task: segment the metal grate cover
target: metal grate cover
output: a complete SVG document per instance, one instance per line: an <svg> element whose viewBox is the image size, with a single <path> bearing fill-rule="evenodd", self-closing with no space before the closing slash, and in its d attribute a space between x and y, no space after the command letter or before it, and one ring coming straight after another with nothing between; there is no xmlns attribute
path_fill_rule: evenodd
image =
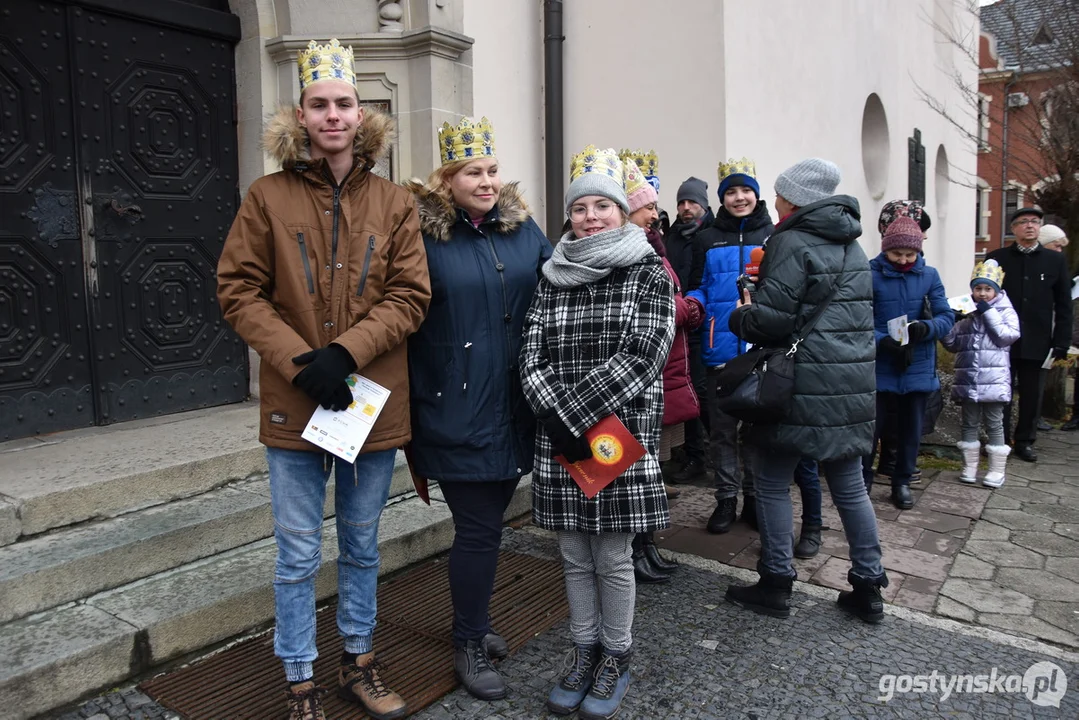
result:
<svg viewBox="0 0 1079 720"><path fill-rule="evenodd" d="M379 615L374 644L380 660L386 667L385 682L404 697L413 713L423 708L457 687L452 666L452 613L446 559L444 555L380 584L378 592ZM145 694L189 720L269 720L286 717L285 678L279 661L273 654L273 633L266 633L181 669L154 678L140 685ZM561 564L553 561L504 551L500 556L490 610L493 625L515 652L535 635L544 632L568 617ZM330 691L324 704L328 720L369 717L335 695L338 661L343 643L336 630L336 601L321 609L317 617L317 638L320 656L315 663L315 681Z"/></svg>

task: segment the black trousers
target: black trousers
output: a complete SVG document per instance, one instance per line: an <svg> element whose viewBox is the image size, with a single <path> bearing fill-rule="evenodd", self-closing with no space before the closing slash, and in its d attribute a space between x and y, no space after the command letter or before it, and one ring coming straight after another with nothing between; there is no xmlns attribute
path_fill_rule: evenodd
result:
<svg viewBox="0 0 1079 720"><path fill-rule="evenodd" d="M909 484L916 465L922 436L922 428L929 392L916 392L900 394L884 392L878 392L876 421L877 433L871 454L863 458L863 473L868 491L873 481L873 463L877 442L881 439L880 435L881 429L887 427L889 413L895 413L895 467L891 479L892 488Z"/></svg>
<svg viewBox="0 0 1079 720"><path fill-rule="evenodd" d="M493 588L502 532L503 517L520 479L501 481L440 481L439 484L451 512L455 528L455 535L449 556L449 581L454 612L453 635L455 646L461 647L470 640L479 640L490 631L488 611Z"/></svg>
<svg viewBox="0 0 1079 720"><path fill-rule="evenodd" d="M1036 439L1037 425L1041 416L1042 403L1047 375L1047 371L1041 368L1042 361L1034 360L1018 360L1012 357L1012 389L1018 392L1018 402L1013 398L1013 402L1005 406L1004 415L1004 427L1006 443L1014 439L1015 445L1033 445ZM1013 403L1018 405L1018 416L1015 423L1014 435L1011 431Z"/></svg>
<svg viewBox="0 0 1079 720"><path fill-rule="evenodd" d="M709 388L707 369L703 363L701 346L699 341L695 342L691 340L689 347L691 378L700 404L700 417L685 422L685 440L684 449L687 460L695 460L705 463L707 459L706 439L710 432L708 386Z"/></svg>

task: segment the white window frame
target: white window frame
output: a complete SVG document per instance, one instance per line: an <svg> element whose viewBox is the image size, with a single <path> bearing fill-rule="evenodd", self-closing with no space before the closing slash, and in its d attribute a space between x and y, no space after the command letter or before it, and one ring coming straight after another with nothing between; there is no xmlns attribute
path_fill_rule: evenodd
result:
<svg viewBox="0 0 1079 720"><path fill-rule="evenodd" d="M992 100L992 96L978 92L978 116L979 120L978 137L978 142L979 152L988 152L991 150L989 142L989 134L991 125L990 110Z"/></svg>
<svg viewBox="0 0 1079 720"><path fill-rule="evenodd" d="M977 182L978 186L976 190L978 194L979 200L980 215L977 219L977 240L987 240L990 235L990 220L993 214L990 205L991 185L981 178L977 178Z"/></svg>
<svg viewBox="0 0 1079 720"><path fill-rule="evenodd" d="M1015 189L1017 197L1016 209L1024 207L1024 202L1025 194L1029 188L1024 184L1014 181L1010 181L1005 185L1004 194L1004 207L1007 208L1007 193ZM1006 238L1014 237L1010 224L1004 233Z"/></svg>

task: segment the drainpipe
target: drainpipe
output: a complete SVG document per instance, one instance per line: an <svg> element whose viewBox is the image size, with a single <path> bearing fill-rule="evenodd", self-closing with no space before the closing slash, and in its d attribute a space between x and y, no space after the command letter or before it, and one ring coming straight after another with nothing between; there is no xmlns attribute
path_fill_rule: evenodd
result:
<svg viewBox="0 0 1079 720"><path fill-rule="evenodd" d="M1000 248L1005 247L1005 237L1008 220L1006 216L1007 208L1007 180L1009 153L1009 112L1008 97L1010 90L1017 82L1013 74L1012 79L1004 85L1003 96L1002 147L1002 155L1000 215Z"/></svg>
<svg viewBox="0 0 1079 720"><path fill-rule="evenodd" d="M564 218L562 203L564 192L562 165L563 159L563 44L565 39L563 33L563 0L544 0L544 59L545 145L546 234L553 244L558 241Z"/></svg>

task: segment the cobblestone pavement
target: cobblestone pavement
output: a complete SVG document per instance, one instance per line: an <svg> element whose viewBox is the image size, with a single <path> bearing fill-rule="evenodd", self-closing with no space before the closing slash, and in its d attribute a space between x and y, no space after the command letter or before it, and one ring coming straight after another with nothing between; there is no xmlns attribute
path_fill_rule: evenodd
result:
<svg viewBox="0 0 1079 720"><path fill-rule="evenodd" d="M1005 486L995 490L958 483L958 471L927 470L921 483L911 487L916 506L910 511L898 511L889 501L888 478L879 479L871 493L890 583L883 596L890 603L1031 637L1076 649L1079 644L1079 433L1054 431L1038 434L1039 463L1029 464L1013 458L1009 461ZM755 568L760 549L758 534L739 522L726 535L712 536L703 529L716 504L710 489L696 486L680 486L683 495L671 503L672 528L656 535L664 547L745 568ZM813 559L794 561L800 580L837 589L845 589L849 554L838 515L825 489L822 514L826 528L820 554ZM797 530L801 511L797 488L791 488Z"/></svg>
<svg viewBox="0 0 1079 720"><path fill-rule="evenodd" d="M755 573L707 559L682 555L683 566L671 584L639 588L634 637L633 683L620 719L836 717L901 718L1038 718L1079 717L1079 654L894 606L880 626L868 626L836 609L833 590L811 584L798 584L794 600L795 611L789 621L763 617L723 602L726 585L754 580ZM537 637L500 665L511 691L507 699L493 703L478 702L459 689L413 717L433 720L545 718L544 700L557 675L569 641L565 623ZM896 693L887 701L880 700L882 675L978 674L1021 675L1037 662L1054 662L1073 685L1056 707L1034 705L1023 692L980 694ZM92 718L175 718L132 689L102 697L61 719ZM557 558L557 549L550 534L531 528L507 532L505 549ZM1065 687L1058 675L1056 689Z"/></svg>
<svg viewBox="0 0 1079 720"><path fill-rule="evenodd" d="M887 591L889 615L881 626L870 627L844 616L834 606L835 588L844 588L848 556L838 516L825 492L825 543L818 558L796 562L799 578L795 615L787 621L764 618L726 604L721 597L731 580L751 582L760 544L755 533L739 523L725 536L712 536L701 530L715 505L709 489L683 485L683 496L672 503L672 529L661 534L664 547L680 552L684 567L670 585L639 588L635 636L634 685L620 718L925 717L1079 717L1079 639L1079 434L1055 431L1039 436L1037 465L1010 460L1006 485L994 491L960 484L955 471L928 471L916 492L916 508L901 513L887 502L887 485L877 485L873 493L891 585ZM506 701L482 704L459 690L415 716L419 718L544 718L543 704L568 645L565 624L537 638L501 665L513 691ZM957 674L1023 674L1034 662L1054 661L1072 683L1059 708L1035 706L1024 694L897 694L888 702L879 701L881 675ZM178 717L132 687L106 694L56 718L63 720L171 720ZM536 529L508 530L505 548L557 557L552 538ZM798 519L797 490L792 489Z"/></svg>

